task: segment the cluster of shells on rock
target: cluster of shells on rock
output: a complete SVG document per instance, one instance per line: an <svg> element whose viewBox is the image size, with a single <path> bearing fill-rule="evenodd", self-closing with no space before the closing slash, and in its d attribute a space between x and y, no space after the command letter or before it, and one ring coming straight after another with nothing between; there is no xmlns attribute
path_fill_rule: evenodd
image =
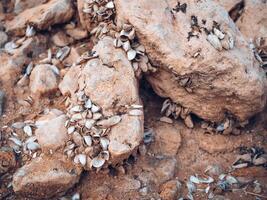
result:
<svg viewBox="0 0 267 200"><path fill-rule="evenodd" d="M137 74L143 72L145 73L149 71L150 72L156 72L157 69L151 65L145 51L145 47L138 42L138 38L136 37L135 28L130 24L123 24L121 31L115 34L114 46L117 48L121 48L126 52L128 60L131 61L134 70Z"/></svg>
<svg viewBox="0 0 267 200"><path fill-rule="evenodd" d="M108 135L112 126L114 126L121 121L121 116L117 115L106 117L101 113L101 108L90 100L90 98L85 95L84 91L78 91L76 94L77 99L75 101L68 98L66 101L68 121L67 119L66 123L67 131L69 136L69 140L66 145L64 152L69 158L73 159L74 163L81 165L84 169L88 170L94 168L100 169L109 160L110 156L108 149L109 143Z"/></svg>
<svg viewBox="0 0 267 200"><path fill-rule="evenodd" d="M115 6L112 0L84 0L83 9L83 11L84 13L89 15L88 17L90 18L91 22L101 22L109 20L114 15L115 11Z"/></svg>
<svg viewBox="0 0 267 200"><path fill-rule="evenodd" d="M222 51L223 49L228 50L233 49L234 47L235 40L233 34L229 31L224 31L218 26L215 27L214 26L207 36L207 40L213 47L219 51Z"/></svg>
<svg viewBox="0 0 267 200"><path fill-rule="evenodd" d="M29 121L21 122L16 122L11 125L11 127L4 127L5 130L4 130L7 134L6 142L8 146L12 148L16 154L21 154L22 158L22 161L25 162L40 155L41 151L40 150L40 146L35 135L34 134L34 128L36 127L35 123L31 120L27 120Z"/></svg>
<svg viewBox="0 0 267 200"><path fill-rule="evenodd" d="M161 110L161 114L164 114L164 117L163 117L159 120L164 122L171 123L172 123L172 119L170 118L168 118L172 116L174 119L178 119L180 116L184 121L185 125L190 128L193 128L194 126L194 124L190 114L190 109L188 108L183 107L180 105L171 101L170 99L166 99L163 103Z"/></svg>

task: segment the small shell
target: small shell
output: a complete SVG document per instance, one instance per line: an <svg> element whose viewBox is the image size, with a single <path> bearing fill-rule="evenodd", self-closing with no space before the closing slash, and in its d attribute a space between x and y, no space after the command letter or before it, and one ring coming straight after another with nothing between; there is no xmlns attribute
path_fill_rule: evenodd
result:
<svg viewBox="0 0 267 200"><path fill-rule="evenodd" d="M23 122L16 122L12 124L11 127L17 129L22 129L25 125L25 123Z"/></svg>
<svg viewBox="0 0 267 200"><path fill-rule="evenodd" d="M121 116L117 115L111 117L110 118L101 120L98 122L97 121L97 125L101 127L102 128L108 128L117 124L121 121Z"/></svg>
<svg viewBox="0 0 267 200"><path fill-rule="evenodd" d="M254 159L253 160L253 164L256 165L256 166L265 164L267 162L266 155L267 154L262 155L261 157Z"/></svg>
<svg viewBox="0 0 267 200"><path fill-rule="evenodd" d="M92 159L92 166L96 168L100 168L104 165L105 161L105 159L100 157L96 157Z"/></svg>
<svg viewBox="0 0 267 200"><path fill-rule="evenodd" d="M40 145L36 142L30 142L28 143L27 144L27 149L30 150L34 151L38 149L40 149Z"/></svg>
<svg viewBox="0 0 267 200"><path fill-rule="evenodd" d="M85 143L87 146L92 146L92 140L91 136L83 136Z"/></svg>
<svg viewBox="0 0 267 200"><path fill-rule="evenodd" d="M34 65L33 66L33 62L30 62L27 67L26 70L26 75L30 76L28 75L30 75Z"/></svg>
<svg viewBox="0 0 267 200"><path fill-rule="evenodd" d="M71 200L80 200L80 194L79 193L75 193L71 198Z"/></svg>
<svg viewBox="0 0 267 200"><path fill-rule="evenodd" d="M71 113L80 112L83 110L81 106L77 105L77 106L72 107L70 110Z"/></svg>
<svg viewBox="0 0 267 200"><path fill-rule="evenodd" d="M171 118L167 117L162 117L161 116L160 121L163 122L171 124L173 123L173 120Z"/></svg>
<svg viewBox="0 0 267 200"><path fill-rule="evenodd" d="M216 49L219 51L223 50L222 49L222 45L219 39L216 35L212 34L209 34L207 37L207 41Z"/></svg>
<svg viewBox="0 0 267 200"><path fill-rule="evenodd" d="M133 104L129 106L133 109L142 109L143 107L143 105L135 104Z"/></svg>
<svg viewBox="0 0 267 200"><path fill-rule="evenodd" d="M61 61L62 61L67 57L70 52L70 47L66 46L58 50L56 54L56 58L60 60Z"/></svg>
<svg viewBox="0 0 267 200"><path fill-rule="evenodd" d="M85 166L86 164L86 155L84 154L81 154L77 155L79 162L82 166Z"/></svg>
<svg viewBox="0 0 267 200"><path fill-rule="evenodd" d="M10 140L16 144L16 145L21 146L22 146L22 142L17 138L13 137L10 137L9 140Z"/></svg>
<svg viewBox="0 0 267 200"><path fill-rule="evenodd" d="M163 103L161 110L161 113L164 113L166 110L171 104L170 100L168 99L166 99Z"/></svg>
<svg viewBox="0 0 267 200"><path fill-rule="evenodd" d="M83 144L83 139L81 135L79 133L75 131L72 135L72 138L75 144L79 146L82 146Z"/></svg>
<svg viewBox="0 0 267 200"><path fill-rule="evenodd" d="M99 111L100 111L100 107L93 104L91 110L94 114L95 113Z"/></svg>
<svg viewBox="0 0 267 200"><path fill-rule="evenodd" d="M102 118L103 115L102 114L97 112L98 113L93 113L93 119L96 120L100 120L98 119Z"/></svg>
<svg viewBox="0 0 267 200"><path fill-rule="evenodd" d="M24 133L26 133L29 137L32 136L32 130L30 126L28 125L26 125L26 127L25 125L23 129Z"/></svg>
<svg viewBox="0 0 267 200"><path fill-rule="evenodd" d="M190 115L188 115L184 120L185 125L189 128L193 128L194 126L192 119Z"/></svg>
<svg viewBox="0 0 267 200"><path fill-rule="evenodd" d="M87 129L91 129L95 123L95 120L91 119L88 119L87 121L86 119L85 126Z"/></svg>
<svg viewBox="0 0 267 200"><path fill-rule="evenodd" d="M54 65L50 65L49 67L56 75L60 75L60 72L58 68Z"/></svg>
<svg viewBox="0 0 267 200"><path fill-rule="evenodd" d="M129 32L128 37L131 41L132 40L135 38L135 29L134 28Z"/></svg>
<svg viewBox="0 0 267 200"><path fill-rule="evenodd" d="M235 177L228 175L226 176L226 180L230 185L238 183L237 179Z"/></svg>
<svg viewBox="0 0 267 200"><path fill-rule="evenodd" d="M241 164L236 164L232 165L232 168L237 169L244 168L248 166L248 163L239 163Z"/></svg>
<svg viewBox="0 0 267 200"><path fill-rule="evenodd" d="M225 34L218 29L216 28L213 29L215 35L221 40L224 39L225 35Z"/></svg>
<svg viewBox="0 0 267 200"><path fill-rule="evenodd" d="M32 136L28 138L25 142L25 144L33 142L37 140L36 136Z"/></svg>
<svg viewBox="0 0 267 200"><path fill-rule="evenodd" d="M100 153L100 157L104 159L105 160L109 160L110 156L109 151L103 151Z"/></svg>
<svg viewBox="0 0 267 200"><path fill-rule="evenodd" d="M107 150L108 149L109 141L107 138L101 137L100 140L100 144L103 150Z"/></svg>
<svg viewBox="0 0 267 200"><path fill-rule="evenodd" d="M109 2L104 6L109 9L113 9L115 7L113 2L111 1Z"/></svg>
<svg viewBox="0 0 267 200"><path fill-rule="evenodd" d="M67 130L68 134L72 134L75 130L75 126L70 126Z"/></svg>
<svg viewBox="0 0 267 200"><path fill-rule="evenodd" d="M130 61L134 60L137 54L135 50L131 49L127 52L127 57L129 61Z"/></svg>
<svg viewBox="0 0 267 200"><path fill-rule="evenodd" d="M142 110L134 109L129 111L129 115L134 116L142 116L143 115L143 111Z"/></svg>
<svg viewBox="0 0 267 200"><path fill-rule="evenodd" d="M89 98L85 103L84 107L88 109L91 109L92 105L92 102Z"/></svg>
<svg viewBox="0 0 267 200"><path fill-rule="evenodd" d="M73 115L72 114L71 121L77 121L83 119L83 117L81 113L77 113Z"/></svg>
<svg viewBox="0 0 267 200"><path fill-rule="evenodd" d="M125 41L127 42L124 42L122 46L125 52L126 50L126 52L129 51L131 48L131 46L129 41Z"/></svg>
<svg viewBox="0 0 267 200"><path fill-rule="evenodd" d="M34 27L28 25L26 29L26 34L24 34L28 37L31 37L35 35L36 33L35 29L34 28Z"/></svg>
<svg viewBox="0 0 267 200"><path fill-rule="evenodd" d="M123 44L123 42L118 38L116 38L113 43L116 48L118 48L122 46Z"/></svg>

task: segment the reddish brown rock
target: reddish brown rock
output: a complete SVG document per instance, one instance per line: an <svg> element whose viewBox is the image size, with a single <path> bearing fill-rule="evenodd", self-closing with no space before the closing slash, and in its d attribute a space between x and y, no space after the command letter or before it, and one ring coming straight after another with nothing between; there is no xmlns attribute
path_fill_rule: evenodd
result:
<svg viewBox="0 0 267 200"><path fill-rule="evenodd" d="M73 9L71 0L62 0L60 1L56 0L52 0L45 4L44 4L28 9L24 11L18 15L11 21L8 22L6 27L8 32L12 33L16 35L23 35L25 34L25 30L27 25L30 24L39 30L44 30L55 24L63 23L69 21L73 15L74 11Z"/></svg>
<svg viewBox="0 0 267 200"><path fill-rule="evenodd" d="M160 188L160 196L162 199L163 200L176 200L178 196L179 191L181 188L181 183L179 181L175 180L170 180L172 181L169 181L163 184Z"/></svg>
<svg viewBox="0 0 267 200"><path fill-rule="evenodd" d="M203 119L217 122L223 120L228 112L241 121L245 120L264 108L266 101L266 78L247 43L229 16L226 10L213 1L197 1L191 0L187 1L187 8L186 13L169 11L177 5L177 1L173 0L162 1L158 0L152 3L146 0L135 1L129 0L115 0L118 22L119 25L129 22L134 26L140 41L145 47L152 64L158 68L158 72L148 75L147 78L156 93L163 97L169 97L175 102L187 107L194 113ZM198 26L204 27L209 31L213 30L214 21L219 24L222 31L229 34L221 43L217 37L219 44L225 43L230 34L234 41L233 49L226 46L217 49L212 46L205 31L193 31L198 37L187 38L192 29L192 24L197 20Z"/></svg>
<svg viewBox="0 0 267 200"><path fill-rule="evenodd" d="M12 184L14 192L20 195L30 198L38 198L36 199L45 198L49 198L60 195L64 193L76 183L79 181L81 170L73 165L72 161L64 160L62 155L58 155L54 154L53 157L48 156L44 156L44 155L33 160L29 163L18 169L14 175Z"/></svg>

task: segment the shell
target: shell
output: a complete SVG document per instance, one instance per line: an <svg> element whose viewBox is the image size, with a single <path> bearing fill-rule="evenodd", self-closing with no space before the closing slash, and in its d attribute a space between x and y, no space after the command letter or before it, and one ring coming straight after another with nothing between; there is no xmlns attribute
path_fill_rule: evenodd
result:
<svg viewBox="0 0 267 200"><path fill-rule="evenodd" d="M19 141L19 139L14 137L10 137L9 140L10 140L16 144L16 145L21 146L22 146L22 143L20 139Z"/></svg>
<svg viewBox="0 0 267 200"><path fill-rule="evenodd" d="M101 158L103 158L105 160L109 160L110 156L109 151L102 151L100 154Z"/></svg>
<svg viewBox="0 0 267 200"><path fill-rule="evenodd" d="M166 110L171 104L170 100L168 99L166 99L163 103L161 110L161 113L164 113Z"/></svg>
<svg viewBox="0 0 267 200"><path fill-rule="evenodd" d="M73 115L72 114L71 121L77 121L83 119L83 117L81 113L77 113Z"/></svg>
<svg viewBox="0 0 267 200"><path fill-rule="evenodd" d="M40 149L40 145L36 142L30 142L28 143L27 144L27 149L30 150L34 151L38 149Z"/></svg>
<svg viewBox="0 0 267 200"><path fill-rule="evenodd" d="M237 179L235 177L228 175L226 176L226 180L230 185L238 183Z"/></svg>
<svg viewBox="0 0 267 200"><path fill-rule="evenodd" d="M85 103L84 107L88 109L91 109L92 107L92 102L89 98Z"/></svg>
<svg viewBox="0 0 267 200"><path fill-rule="evenodd" d="M25 125L25 123L23 122L16 122L12 124L11 127L17 129L22 129Z"/></svg>
<svg viewBox="0 0 267 200"><path fill-rule="evenodd" d="M87 146L92 146L92 140L91 136L83 136L85 143Z"/></svg>
<svg viewBox="0 0 267 200"><path fill-rule="evenodd" d="M97 125L101 127L102 128L108 128L117 124L121 121L122 118L120 117L122 116L116 115L111 117L110 118L101 120L97 122Z"/></svg>
<svg viewBox="0 0 267 200"><path fill-rule="evenodd" d="M105 159L98 156L98 157L93 158L92 161L92 166L96 168L101 168L105 163Z"/></svg>
<svg viewBox="0 0 267 200"><path fill-rule="evenodd" d="M75 131L72 135L72 138L75 144L79 145L77 146L82 146L83 144L83 138L82 137L79 133Z"/></svg>
<svg viewBox="0 0 267 200"><path fill-rule="evenodd" d="M32 128L28 125L26 125L26 127L25 125L23 129L24 133L26 133L29 137L32 136Z"/></svg>
<svg viewBox="0 0 267 200"><path fill-rule="evenodd" d="M143 107L143 105L135 104L133 104L129 106L133 109L142 109Z"/></svg>
<svg viewBox="0 0 267 200"><path fill-rule="evenodd" d="M189 128L193 128L194 126L192 119L190 115L188 115L184 120L185 125Z"/></svg>
<svg viewBox="0 0 267 200"><path fill-rule="evenodd" d="M162 117L161 116L160 121L163 122L171 124L173 123L173 120L171 118L167 117Z"/></svg>
<svg viewBox="0 0 267 200"><path fill-rule="evenodd" d="M67 130L68 134L72 134L75 130L75 126L70 126Z"/></svg>
<svg viewBox="0 0 267 200"><path fill-rule="evenodd" d="M123 42L118 38L116 38L113 43L116 48L118 48L122 46L123 44Z"/></svg>
<svg viewBox="0 0 267 200"><path fill-rule="evenodd" d="M33 62L30 62L27 67L26 70L26 75L30 76L28 75L30 75L34 65L33 66Z"/></svg>
<svg viewBox="0 0 267 200"><path fill-rule="evenodd" d="M222 49L222 45L219 39L216 35L210 33L207 37L207 41L216 49L219 51L223 50Z"/></svg>
<svg viewBox="0 0 267 200"><path fill-rule="evenodd" d="M60 60L61 61L62 61L67 57L70 52L70 47L66 46L58 50L56 54L56 58Z"/></svg>
<svg viewBox="0 0 267 200"><path fill-rule="evenodd" d="M37 140L36 136L32 136L28 138L25 142L25 144L33 142Z"/></svg>
<svg viewBox="0 0 267 200"><path fill-rule="evenodd" d="M88 119L87 121L86 119L85 126L87 129L91 129L95 123L95 120L91 119Z"/></svg>
<svg viewBox="0 0 267 200"><path fill-rule="evenodd" d="M79 193L75 193L71 198L71 200L80 200L80 194Z"/></svg>
<svg viewBox="0 0 267 200"><path fill-rule="evenodd" d="M221 40L223 40L225 36L225 34L218 29L217 28L213 28L214 34Z"/></svg>
<svg viewBox="0 0 267 200"><path fill-rule="evenodd" d="M86 155L84 154L78 154L77 156L80 164L84 166L86 165Z"/></svg>
<svg viewBox="0 0 267 200"><path fill-rule="evenodd" d="M134 109L129 111L129 115L134 116L142 116L143 115L143 111L142 110Z"/></svg>
<svg viewBox="0 0 267 200"><path fill-rule="evenodd" d="M70 110L71 113L80 112L83 110L81 106L77 105L77 106L72 107Z"/></svg>
<svg viewBox="0 0 267 200"><path fill-rule="evenodd" d="M263 165L263 164L267 163L266 154L262 155L261 157L254 159L253 160L253 164L257 166L259 165Z"/></svg>
<svg viewBox="0 0 267 200"><path fill-rule="evenodd" d="M124 42L122 46L125 52L126 50L126 52L129 51L131 48L131 46L129 41L125 41L127 42Z"/></svg>
<svg viewBox="0 0 267 200"><path fill-rule="evenodd" d="M127 57L129 61L130 61L134 60L137 54L137 52L135 50L131 49L127 52Z"/></svg>
<svg viewBox="0 0 267 200"><path fill-rule="evenodd" d="M98 113L93 113L93 119L96 120L100 120L98 119L102 118L103 115L102 114L97 112Z"/></svg>
<svg viewBox="0 0 267 200"><path fill-rule="evenodd" d="M26 29L26 33L25 34L27 37L31 37L35 35L36 33L35 29L34 28L34 27L28 25Z"/></svg>
<svg viewBox="0 0 267 200"><path fill-rule="evenodd" d="M95 113L99 111L100 111L100 107L93 104L91 110L94 114Z"/></svg>
<svg viewBox="0 0 267 200"><path fill-rule="evenodd" d="M101 137L100 140L100 144L103 150L107 150L108 149L109 141L107 138Z"/></svg>
<svg viewBox="0 0 267 200"><path fill-rule="evenodd" d="M109 2L105 5L106 8L111 9L115 8L115 6L113 2L111 1Z"/></svg>
<svg viewBox="0 0 267 200"><path fill-rule="evenodd" d="M58 68L54 65L50 65L49 67L56 75L60 75L60 72Z"/></svg>

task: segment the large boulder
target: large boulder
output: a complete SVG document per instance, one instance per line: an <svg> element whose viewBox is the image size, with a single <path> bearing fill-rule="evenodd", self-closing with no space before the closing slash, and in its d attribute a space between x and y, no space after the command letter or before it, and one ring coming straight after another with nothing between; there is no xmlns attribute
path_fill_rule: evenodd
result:
<svg viewBox="0 0 267 200"><path fill-rule="evenodd" d="M213 1L197 1L191 0L187 1L187 10L179 8L176 0L169 0L165 1L157 0L152 4L150 0L131 1L133 0L116 0L115 2L117 13L118 24L131 23L135 28L140 41L145 47L148 55L153 65L158 67L158 72L147 76L148 80L158 95L163 97L167 97L187 108L203 119L217 122L222 120L227 116L231 115L242 121L261 111L265 105L266 99L266 78L247 43L229 16L225 9Z"/></svg>
<svg viewBox="0 0 267 200"><path fill-rule="evenodd" d="M61 155L54 154L52 157L44 155L33 160L29 163L18 169L13 176L13 180L12 184L14 192L20 195L25 196L32 199L42 199L44 198L49 199L55 195L59 195L65 192L75 184L79 181L81 171L79 168L75 167L72 161L64 160Z"/></svg>
<svg viewBox="0 0 267 200"><path fill-rule="evenodd" d="M44 30L55 24L58 24L66 22L70 20L74 13L74 11L71 0L62 0L60 1L56 0L52 0L45 4L44 4L28 9L27 9L18 15L12 20L8 22L7 23L6 27L8 32L17 35L24 35L25 33L26 26L30 24L39 30Z"/></svg>
<svg viewBox="0 0 267 200"><path fill-rule="evenodd" d="M258 0L246 0L245 3L244 11L236 23L242 34L246 37L248 41L256 39L260 37L262 37L266 38L267 36L267 5L266 1Z"/></svg>
<svg viewBox="0 0 267 200"><path fill-rule="evenodd" d="M127 109L129 106L135 104L142 105L139 95L138 83L131 64L128 60L125 53L122 49L116 49L113 45L113 39L109 37L105 37L99 41L93 50L97 52L98 58L90 59L84 66L72 66L65 76L60 84L59 88L63 94L70 94L75 99L75 91L84 90L85 94L96 104L101 107L101 111L105 117L116 115L121 115L121 121L115 126L111 127L111 130L108 136L109 140L109 149L111 156L109 162L113 164L120 162L131 154L138 146L142 140L143 136L143 113L142 108L137 111L137 115L130 115Z"/></svg>

